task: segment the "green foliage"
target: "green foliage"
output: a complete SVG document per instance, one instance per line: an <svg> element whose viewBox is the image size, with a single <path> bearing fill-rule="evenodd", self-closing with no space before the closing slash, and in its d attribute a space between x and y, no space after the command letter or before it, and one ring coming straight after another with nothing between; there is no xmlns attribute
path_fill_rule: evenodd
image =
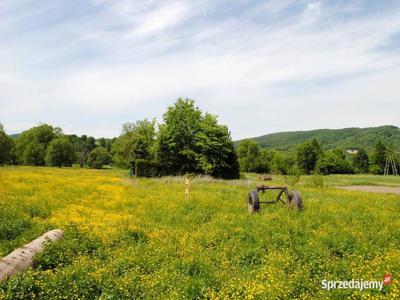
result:
<svg viewBox="0 0 400 300"><path fill-rule="evenodd" d="M258 142L261 147L269 149L280 150L289 150L294 148L300 144L312 139L316 138L325 150L332 150L336 148L346 149L355 148L359 149L360 148L366 149L367 152L371 151L377 140L382 140L385 144L390 142L396 149L400 149L400 128L393 126L380 126L382 127L359 128L331 129L322 129L309 131L283 132L270 134L254 138L255 141ZM239 144L240 140L235 143Z"/></svg>
<svg viewBox="0 0 400 300"><path fill-rule="evenodd" d="M14 157L14 151L15 147L14 140L11 138L0 128L0 165L9 164L13 163Z"/></svg>
<svg viewBox="0 0 400 300"><path fill-rule="evenodd" d="M355 173L351 165L345 158L343 152L339 150L334 151L328 151L322 154L318 160L315 168L317 173L325 175L330 174L350 174Z"/></svg>
<svg viewBox="0 0 400 300"><path fill-rule="evenodd" d="M272 166L271 168L273 173L286 175L290 173L292 168L297 165L296 164L296 157L293 153L289 152L274 151L272 157Z"/></svg>
<svg viewBox="0 0 400 300"><path fill-rule="evenodd" d="M294 167L293 167L291 168L290 168L286 176L284 176L284 179L285 183L292 187L297 185L299 182L301 178L301 172L298 168Z"/></svg>
<svg viewBox="0 0 400 300"><path fill-rule="evenodd" d="M96 141L94 137L89 137L85 135L83 135L79 137L75 135L69 135L67 136L70 142L73 146L74 152L74 163L78 163L79 164L81 168L85 165L87 164L87 160L90 153L96 146ZM109 139L104 139L107 140Z"/></svg>
<svg viewBox="0 0 400 300"><path fill-rule="evenodd" d="M326 179L323 175L319 174L314 174L309 177L310 186L316 188L320 189L324 189L327 187L327 183Z"/></svg>
<svg viewBox="0 0 400 300"><path fill-rule="evenodd" d="M127 123L123 125L122 134L118 137L113 145L112 149L114 161L118 167L128 168L132 162L138 159L143 159L150 160L154 158L153 152L155 141L155 120L151 121L146 120L138 121L135 123Z"/></svg>
<svg viewBox="0 0 400 300"><path fill-rule="evenodd" d="M136 159L135 162L135 173L137 177L156 177L159 175L158 166L156 162L143 159Z"/></svg>
<svg viewBox="0 0 400 300"><path fill-rule="evenodd" d="M19 162L25 165L41 166L45 165L45 157L48 146L53 139L58 136L62 135L61 129L57 128L53 128L51 125L43 124L25 131L17 138L16 143L16 157Z"/></svg>
<svg viewBox="0 0 400 300"><path fill-rule="evenodd" d="M198 149L197 162L203 173L215 177L220 178L231 179L238 178L239 174L238 166L236 162L236 158L234 146L227 126L219 125L216 117L208 113L206 113L200 125L200 129L196 136L196 148Z"/></svg>
<svg viewBox="0 0 400 300"><path fill-rule="evenodd" d="M74 159L74 150L72 145L69 141L67 137L63 136L53 139L49 144L47 149L46 158L45 156L46 165L51 166L55 166L59 167L66 166L72 166Z"/></svg>
<svg viewBox="0 0 400 300"><path fill-rule="evenodd" d="M219 125L215 116L208 114L203 115L200 109L196 107L193 100L179 98L173 106L170 106L164 116L164 124L160 125L157 138L156 157L161 169L167 174L184 174L188 173L203 174L208 174L216 177L229 178L238 178L239 174L234 147L228 130L226 126Z"/></svg>
<svg viewBox="0 0 400 300"><path fill-rule="evenodd" d="M260 148L258 144L253 140L244 140L239 143L237 150L239 163L241 171L244 172L267 173L271 170L271 165L272 153Z"/></svg>
<svg viewBox="0 0 400 300"><path fill-rule="evenodd" d="M353 156L352 161L354 169L356 173L368 173L369 169L369 159L368 155L364 149L359 149L359 151Z"/></svg>
<svg viewBox="0 0 400 300"><path fill-rule="evenodd" d="M109 164L111 161L111 156L105 148L100 146L101 147L97 147L90 152L88 159L88 166L91 168L101 169L103 166Z"/></svg>
<svg viewBox="0 0 400 300"><path fill-rule="evenodd" d="M375 144L373 151L371 155L371 173L376 174L383 174L385 166L386 160L386 148L384 144L380 141L379 142Z"/></svg>
<svg viewBox="0 0 400 300"><path fill-rule="evenodd" d="M311 140L313 141L309 141L302 144L298 146L297 151L297 164L300 170L306 174L311 174L315 169L318 160L321 154L321 150L319 145L316 139Z"/></svg>
<svg viewBox="0 0 400 300"><path fill-rule="evenodd" d="M167 111L164 115L164 124L160 126L158 141L158 145L157 158L162 166L169 174L201 173L201 168L197 163L199 152L196 146L196 137L201 130L202 114L200 109L196 107L193 100L179 98L173 106L168 107Z"/></svg>
<svg viewBox="0 0 400 300"><path fill-rule="evenodd" d="M18 206L0 206L0 243L6 240L12 240L16 238L33 225L29 217L20 210Z"/></svg>

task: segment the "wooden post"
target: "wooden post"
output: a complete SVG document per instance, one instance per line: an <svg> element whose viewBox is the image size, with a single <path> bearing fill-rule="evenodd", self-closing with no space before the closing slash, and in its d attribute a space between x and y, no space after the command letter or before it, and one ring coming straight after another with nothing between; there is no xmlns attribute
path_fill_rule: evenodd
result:
<svg viewBox="0 0 400 300"><path fill-rule="evenodd" d="M38 238L27 244L22 247L15 250L8 255L4 257L0 260L0 282L5 280L10 277L14 275L18 272L26 269L32 265L34 255L42 251L45 244L56 241L62 237L64 233L61 229L56 229L48 232L44 234Z"/></svg>
<svg viewBox="0 0 400 300"><path fill-rule="evenodd" d="M185 200L188 200L189 199L189 195L190 183L189 179L186 175L185 177Z"/></svg>

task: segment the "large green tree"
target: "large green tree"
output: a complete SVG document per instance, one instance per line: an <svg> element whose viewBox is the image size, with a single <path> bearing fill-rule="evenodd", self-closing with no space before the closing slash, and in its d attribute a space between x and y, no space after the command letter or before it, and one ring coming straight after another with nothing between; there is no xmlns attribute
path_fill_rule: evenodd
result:
<svg viewBox="0 0 400 300"><path fill-rule="evenodd" d="M369 169L369 158L367 152L363 149L359 149L357 153L353 156L352 160L353 166L356 172L359 173L368 173Z"/></svg>
<svg viewBox="0 0 400 300"><path fill-rule="evenodd" d="M384 144L380 141L375 144L373 151L371 155L371 172L375 174L383 174L385 166L386 160L386 148Z"/></svg>
<svg viewBox="0 0 400 300"><path fill-rule="evenodd" d="M59 167L66 166L71 166L74 161L74 149L68 138L64 136L60 136L52 140L48 145L46 154L45 159L46 165L51 166L55 166Z"/></svg>
<svg viewBox="0 0 400 300"><path fill-rule="evenodd" d="M42 124L25 131L17 138L16 143L16 157L19 162L25 165L41 166L45 165L45 157L48 146L52 140L56 137L60 136L62 132L60 128L55 128L51 126L46 124Z"/></svg>
<svg viewBox="0 0 400 300"><path fill-rule="evenodd" d="M234 147L228 130L226 126L219 125L216 117L210 114L203 115L200 109L196 107L193 100L179 98L174 105L170 106L163 117L164 123L159 126L159 131L157 137L156 152L156 156L161 172L165 174L179 174L192 173L209 174L216 177L231 178L239 178L239 173L237 159Z"/></svg>
<svg viewBox="0 0 400 300"><path fill-rule="evenodd" d="M313 141L309 141L302 144L298 146L297 151L297 164L300 170L306 174L310 174L315 170L316 164L321 153L321 149L316 139L311 140Z"/></svg>
<svg viewBox="0 0 400 300"><path fill-rule="evenodd" d="M129 167L131 163L139 159L152 160L154 157L154 146L156 133L155 130L155 120L150 121L146 119L135 123L127 123L123 125L123 129L121 135L116 140L112 147L112 151L114 155L114 160L117 165L121 167Z"/></svg>
<svg viewBox="0 0 400 300"><path fill-rule="evenodd" d="M173 106L169 106L167 112L163 115L164 123L160 127L158 138L158 144L157 157L163 169L168 173L174 174L197 173L201 173L201 167L197 164L199 151L197 145L196 137L201 129L202 113L200 109L196 107L193 100L179 98Z"/></svg>
<svg viewBox="0 0 400 300"><path fill-rule="evenodd" d="M0 165L9 164L13 162L14 142L14 140L5 133L3 129L3 127L0 123Z"/></svg>
<svg viewBox="0 0 400 300"><path fill-rule="evenodd" d="M197 157L198 165L204 173L216 177L231 179L239 177L238 165L235 161L236 155L233 143L227 126L221 125L218 124L216 116L206 113L204 118L201 123L200 128L195 138L196 140L196 147L199 151L199 155Z"/></svg>

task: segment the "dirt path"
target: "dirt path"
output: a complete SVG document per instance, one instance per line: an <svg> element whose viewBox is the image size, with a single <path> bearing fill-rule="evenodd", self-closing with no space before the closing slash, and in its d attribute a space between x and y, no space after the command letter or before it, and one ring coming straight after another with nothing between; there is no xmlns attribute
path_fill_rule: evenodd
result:
<svg viewBox="0 0 400 300"><path fill-rule="evenodd" d="M378 186L337 186L337 188L353 191L362 191L366 192L383 193L389 193L400 194L400 187L396 187Z"/></svg>

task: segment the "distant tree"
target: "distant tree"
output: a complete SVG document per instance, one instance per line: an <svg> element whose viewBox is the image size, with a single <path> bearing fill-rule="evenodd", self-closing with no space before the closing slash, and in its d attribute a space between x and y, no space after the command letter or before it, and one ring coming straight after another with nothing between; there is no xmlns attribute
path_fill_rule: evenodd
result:
<svg viewBox="0 0 400 300"><path fill-rule="evenodd" d="M339 148L337 148L332 151L333 153L334 154L341 159L346 159L346 158L345 154L343 150Z"/></svg>
<svg viewBox="0 0 400 300"><path fill-rule="evenodd" d="M66 166L72 166L74 159L74 150L73 146L70 142L67 137L61 136L52 140L49 144L47 148L46 157L45 156L46 165L51 166L55 166L59 167Z"/></svg>
<svg viewBox="0 0 400 300"><path fill-rule="evenodd" d="M14 146L14 140L11 138L4 132L2 126L0 129L0 165L9 164L13 163L13 156L15 144Z"/></svg>
<svg viewBox="0 0 400 300"><path fill-rule="evenodd" d="M4 127L2 123L0 123L0 132L4 132Z"/></svg>
<svg viewBox="0 0 400 300"><path fill-rule="evenodd" d="M51 125L43 124L32 128L28 130L23 132L16 140L16 157L19 162L25 165L29 165L40 166L45 165L45 157L47 148L49 144L55 137L59 136L63 133L60 128L53 128Z"/></svg>
<svg viewBox="0 0 400 300"><path fill-rule="evenodd" d="M386 148L384 144L380 141L379 142L375 144L373 151L371 155L371 172L375 174L383 174L385 166L386 160Z"/></svg>
<svg viewBox="0 0 400 300"><path fill-rule="evenodd" d="M321 154L317 162L316 167L316 172L320 174L326 175L331 174L350 174L355 173L351 165L345 158L342 152L334 150L335 151L328 151Z"/></svg>
<svg viewBox="0 0 400 300"><path fill-rule="evenodd" d="M363 149L359 149L359 150L353 157L352 161L354 169L357 173L368 173L369 169L369 158L367 152Z"/></svg>
<svg viewBox="0 0 400 300"><path fill-rule="evenodd" d="M294 172L295 171L300 171L298 170L293 170L296 166L296 157L293 153L289 152L282 152L274 151L273 154L271 168L272 172L278 174L287 175Z"/></svg>
<svg viewBox="0 0 400 300"><path fill-rule="evenodd" d="M238 157L240 168L242 172L255 172L259 162L260 148L257 142L253 140L247 139L245 139L240 142L237 149Z"/></svg>
<svg viewBox="0 0 400 300"><path fill-rule="evenodd" d="M237 149L239 164L242 172L248 172L265 173L270 171L271 167L272 153L260 148L260 147L256 141L248 139L245 139L240 142Z"/></svg>
<svg viewBox="0 0 400 300"><path fill-rule="evenodd" d="M133 123L127 123L123 125L123 129L121 134L115 141L112 148L112 151L114 155L114 160L117 165L125 168L129 167L132 162L138 159L142 159L149 160L153 159L154 155L155 131L155 120L149 121L147 119Z"/></svg>
<svg viewBox="0 0 400 300"><path fill-rule="evenodd" d="M90 152L96 147L95 140L93 137L88 137L85 135L83 135L79 137L75 135L69 135L68 138L71 143L73 146L75 154L74 155L75 159L74 162L79 164L81 168L85 165L87 164L87 160Z"/></svg>
<svg viewBox="0 0 400 300"><path fill-rule="evenodd" d="M306 142L297 147L297 164L300 170L306 174L310 174L315 170L316 164L321 153L322 152L320 147L316 139L311 140L313 141Z"/></svg>
<svg viewBox="0 0 400 300"><path fill-rule="evenodd" d="M111 156L107 150L103 147L99 146L92 150L89 155L88 160L88 165L90 168L94 168L99 169L108 164L111 162Z"/></svg>

